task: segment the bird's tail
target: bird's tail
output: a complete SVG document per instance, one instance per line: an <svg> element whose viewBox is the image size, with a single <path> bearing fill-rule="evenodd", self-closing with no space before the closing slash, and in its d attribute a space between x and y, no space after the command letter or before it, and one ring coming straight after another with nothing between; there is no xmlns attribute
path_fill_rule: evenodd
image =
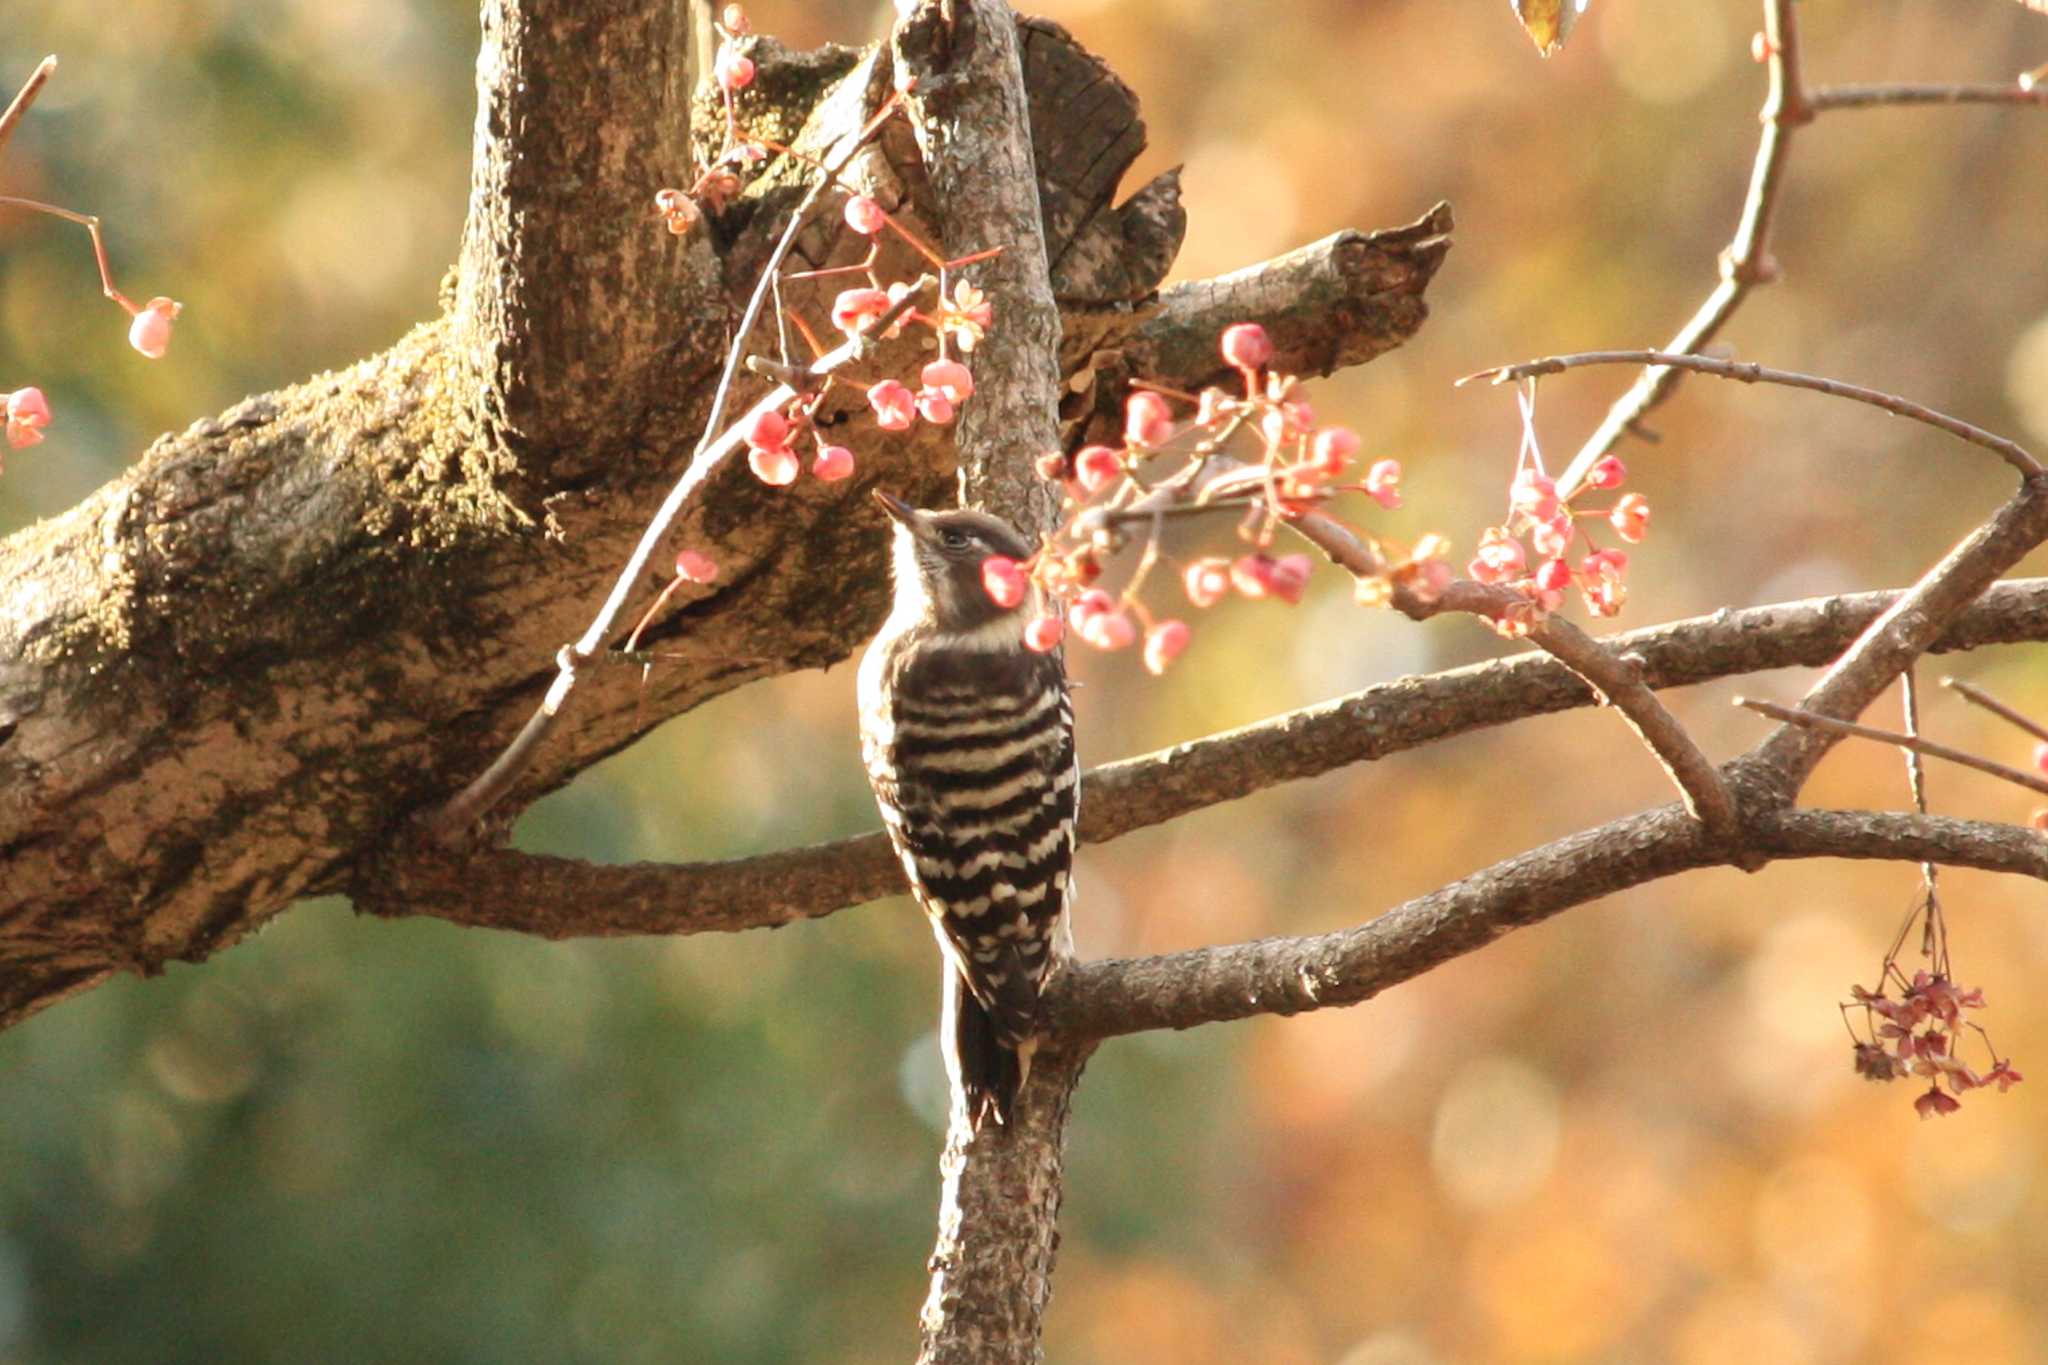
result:
<svg viewBox="0 0 2048 1365"><path fill-rule="evenodd" d="M993 1013L972 994L957 969L946 971L941 1039L954 1092L963 1099L971 1129L978 1133L987 1121L1006 1125L1028 1072L1036 1038L1017 1039L1013 1031L1002 1028Z"/></svg>

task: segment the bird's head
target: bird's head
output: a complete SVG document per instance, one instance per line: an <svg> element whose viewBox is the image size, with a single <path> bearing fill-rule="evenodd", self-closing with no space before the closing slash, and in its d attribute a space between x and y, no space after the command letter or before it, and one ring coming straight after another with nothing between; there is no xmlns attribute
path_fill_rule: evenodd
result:
<svg viewBox="0 0 2048 1365"><path fill-rule="evenodd" d="M971 510L936 511L919 509L885 491L876 490L874 496L895 522L893 564L897 615L920 620L939 635L973 637L1022 614L1025 605L1007 608L997 605L984 586L982 567L991 556L1003 556L1022 562L1032 554L1031 546L1006 522L987 513Z"/></svg>

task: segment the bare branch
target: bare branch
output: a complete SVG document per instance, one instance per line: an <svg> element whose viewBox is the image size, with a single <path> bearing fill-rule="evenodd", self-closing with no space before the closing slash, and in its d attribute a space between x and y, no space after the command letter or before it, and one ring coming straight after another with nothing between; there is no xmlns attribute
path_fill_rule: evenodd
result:
<svg viewBox="0 0 2048 1365"><path fill-rule="evenodd" d="M1720 282L1661 351L1668 353L1693 353L1713 340L1755 286L1775 280L1778 269L1768 254L1769 231L1785 176L1793 134L1815 116L1802 82L1799 37L1793 0L1764 0L1764 43L1769 86L1761 113L1762 131L1748 189L1733 239L1720 255ZM1625 433L1670 395L1677 373L1669 366L1652 366L1615 402L1557 480L1560 495L1569 496L1593 465L1611 451Z"/></svg>
<svg viewBox="0 0 2048 1365"><path fill-rule="evenodd" d="M552 938L738 931L817 917L902 890L901 872L880 832L817 846L722 862L604 866L502 850L461 856L435 851L406 851L364 873L350 891L360 910L390 917L425 915ZM1589 685L1561 661L1534 652L1433 675L1402 679L1186 744L1097 767L1084 776L1081 838L1093 845L1264 789L1482 729L1595 703ZM1888 591L1724 612L1611 637L1606 647L1631 661L1644 687L1669 688L1762 670L1827 663L1904 595ZM1935 651L2048 639L2048 578L1999 584L1957 618Z"/></svg>
<svg viewBox="0 0 2048 1365"><path fill-rule="evenodd" d="M1179 1029L1264 1014L1286 1015L1360 1002L1513 931L1613 892L1687 870L1723 864L1730 860L1680 808L1671 806L1618 820L1514 857L1391 910L1361 927L1323 935L1270 939L1136 960L1114 960L1076 965L1047 992L1054 1018L1064 1039L1099 1039L1155 1029ZM1938 862L2048 879L2048 840L2016 826L1887 812L1784 810L1754 814L1743 829L1746 850L1768 859L1821 857Z"/></svg>
<svg viewBox="0 0 2048 1365"><path fill-rule="evenodd" d="M1618 350L1561 355L1483 370L1458 380L1460 384L1483 380L1499 384L1591 365L1638 364L1692 371L1747 383L1762 383L1805 389L1864 403L1935 428L1997 453L2025 477L2048 471L2018 443L1894 394L1836 380L1747 363L1660 351Z"/></svg>
<svg viewBox="0 0 2048 1365"><path fill-rule="evenodd" d="M1941 685L1956 692L1969 702L1987 710L2039 740L2048 743L2048 728L2031 718L1993 697L1988 692L1965 681L1951 677L1943 677Z"/></svg>
<svg viewBox="0 0 2048 1365"><path fill-rule="evenodd" d="M1364 363L1407 340L1428 316L1423 291L1449 251L1452 216L1448 204L1438 204L1413 224L1370 232L1342 231L1280 256L1218 277L1175 284L1162 291L1157 315L1139 327L1130 358L1132 376L1190 391L1237 376L1221 362L1216 342L1224 327L1247 320L1263 325L1274 348L1272 370L1315 377Z"/></svg>
<svg viewBox="0 0 2048 1365"><path fill-rule="evenodd" d="M2004 84L1868 84L1821 87L1808 93L1808 105L1818 113L1840 109L1897 106L2000 104L2048 106L2048 86L2028 85L2016 81Z"/></svg>
<svg viewBox="0 0 2048 1365"><path fill-rule="evenodd" d="M0 116L0 152L4 150L14 131L56 69L59 62L55 55L48 55L40 62Z"/></svg>
<svg viewBox="0 0 2048 1365"><path fill-rule="evenodd" d="M1626 657L1609 651L1562 616L1551 615L1531 631L1531 639L1581 677L1623 717L1680 790L1689 811L1702 822L1712 838L1729 843L1737 838L1737 811L1724 780L1683 727L1642 680L1640 672Z"/></svg>
<svg viewBox="0 0 2048 1365"><path fill-rule="evenodd" d="M1987 524L1968 536L1877 619L1802 698L1802 709L1842 720L1857 715L2004 572L2048 537L2048 478L2029 478L2015 497L2003 505ZM1788 801L1837 739L1820 731L1783 726L1741 762L1754 762L1771 770Z"/></svg>
<svg viewBox="0 0 2048 1365"><path fill-rule="evenodd" d="M1965 766L2048 796L2048 781L2009 766L1917 736L1882 729L1818 714L1760 699L1736 697L1734 704L1785 723L1893 744L1912 752Z"/></svg>

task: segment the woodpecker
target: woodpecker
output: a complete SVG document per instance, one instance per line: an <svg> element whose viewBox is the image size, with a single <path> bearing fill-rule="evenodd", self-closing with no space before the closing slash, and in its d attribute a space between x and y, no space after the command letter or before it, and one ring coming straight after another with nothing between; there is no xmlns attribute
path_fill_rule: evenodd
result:
<svg viewBox="0 0 2048 1365"><path fill-rule="evenodd" d="M1040 996L1057 954L1066 954L1066 912L1071 899L1078 787L1071 704L1063 667L1056 654L1031 651L1024 643L1025 606L998 606L983 585L983 563L993 555L1026 560L1032 549L1008 524L980 511L922 511L879 489L874 496L893 519L894 608L862 660L858 682L863 758L887 831L945 958L941 1043L949 1075L974 1130L1007 1120L1036 1046Z"/></svg>

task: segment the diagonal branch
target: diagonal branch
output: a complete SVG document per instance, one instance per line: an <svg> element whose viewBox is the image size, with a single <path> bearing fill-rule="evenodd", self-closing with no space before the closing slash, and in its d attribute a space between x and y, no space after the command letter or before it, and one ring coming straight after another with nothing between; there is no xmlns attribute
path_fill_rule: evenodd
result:
<svg viewBox="0 0 2048 1365"><path fill-rule="evenodd" d="M1692 353L1711 342L1755 287L1776 279L1777 266L1768 254L1769 232L1783 185L1794 133L1815 116L1802 81L1798 27L1793 0L1763 0L1763 43L1769 86L1760 115L1762 131L1740 217L1731 242L1719 257L1720 281L1661 351ZM1592 467L1673 390L1678 374L1668 366L1651 366L1614 403L1556 481L1561 495L1569 496Z"/></svg>
<svg viewBox="0 0 2048 1365"><path fill-rule="evenodd" d="M1687 731L1663 705L1627 656L1611 652L1563 617L1552 614L1533 629L1530 638L1591 685L1604 702L1619 712L1679 789L1689 812L1702 823L1711 839L1725 843L1734 843L1738 834L1738 815L1727 785Z"/></svg>
<svg viewBox="0 0 2048 1365"><path fill-rule="evenodd" d="M1843 720L1858 715L2004 572L2048 538L2048 477L2033 477L1984 525L1961 542L1865 630L1800 701L1803 710ZM1738 763L1763 767L1773 773L1781 797L1788 802L1839 737L1808 728L1783 726Z"/></svg>
<svg viewBox="0 0 2048 1365"><path fill-rule="evenodd" d="M1149 958L1086 963L1060 979L1048 999L1063 1036L1088 1039L1354 1004L1521 928L1616 891L1688 870L1719 865L1730 860L1679 807L1669 806L1608 823L1502 862L1393 909L1361 927L1322 935L1269 939ZM1929 861L2048 879L2048 840L2015 826L1908 814L1861 811L1784 810L1759 814L1743 829L1746 848L1764 859L1821 857Z"/></svg>
<svg viewBox="0 0 2048 1365"><path fill-rule="evenodd" d="M1895 745L1913 752L1967 767L2043 794L2048 794L2048 780L1980 756L1911 734L1905 734L1820 715L1761 699L1737 697L1734 704L1785 723L1824 730L1846 737L1858 737Z"/></svg>

